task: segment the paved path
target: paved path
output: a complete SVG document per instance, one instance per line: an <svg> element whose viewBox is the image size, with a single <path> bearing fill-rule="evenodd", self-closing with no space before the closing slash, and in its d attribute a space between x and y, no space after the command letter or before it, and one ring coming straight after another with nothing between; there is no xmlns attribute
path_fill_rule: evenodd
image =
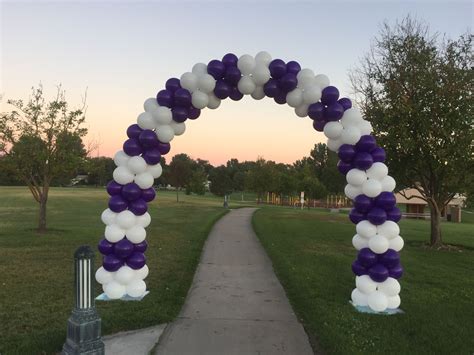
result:
<svg viewBox="0 0 474 355"><path fill-rule="evenodd" d="M300 355L313 354L306 334L295 316L282 287L273 271L271 262L259 242L251 226L251 217L256 209L250 208L234 209L216 223L209 236L204 248L203 253L185 304L178 318L166 328L160 340L156 354L167 355L184 355L193 354L212 355L283 354Z"/></svg>

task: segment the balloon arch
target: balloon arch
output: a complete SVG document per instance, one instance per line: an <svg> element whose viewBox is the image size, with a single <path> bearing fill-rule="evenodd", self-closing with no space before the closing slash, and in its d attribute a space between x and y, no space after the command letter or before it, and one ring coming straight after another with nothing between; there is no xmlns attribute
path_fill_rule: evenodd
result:
<svg viewBox="0 0 474 355"><path fill-rule="evenodd" d="M257 100L269 97L279 104L287 104L293 107L297 116L311 118L314 129L324 133L328 139L327 145L330 150L337 152L340 159L338 168L346 177L345 193L354 203L348 218L356 225L356 233L352 239L352 243L359 253L352 265L356 286L351 295L353 304L377 312L389 311L398 308L400 303L400 285L398 281L403 272L398 252L403 248L403 240L399 235L400 230L397 223L401 217L394 194L395 182L388 174L384 150L376 144L370 123L362 118L360 111L353 107L350 98L339 98L339 90L330 84L328 77L322 74L316 75L309 69L302 69L297 62L274 59L266 52L260 52L256 56L227 54L220 60L212 60L207 64L199 63L179 78L171 78L166 83L166 89L159 91L156 97L147 99L144 103L144 111L127 130L128 138L114 158L117 167L113 173L113 179L107 186L107 191L110 195L109 206L102 214L102 220L105 225L105 238L101 240L98 247L103 256L103 266L97 270L96 279L102 286L107 299L140 298L147 293L144 280L149 273L144 253L147 248L145 228L150 224L151 218L147 211L147 203L155 199L154 180L163 173L159 158L170 151L170 141L185 132L185 121L198 119L203 108L215 109L219 107L221 100L228 98L237 102L245 95L250 95Z"/></svg>

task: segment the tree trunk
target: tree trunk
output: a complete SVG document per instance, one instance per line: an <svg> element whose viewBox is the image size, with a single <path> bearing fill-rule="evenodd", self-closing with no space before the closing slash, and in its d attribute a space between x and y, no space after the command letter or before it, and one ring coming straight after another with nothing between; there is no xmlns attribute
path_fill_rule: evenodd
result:
<svg viewBox="0 0 474 355"><path fill-rule="evenodd" d="M46 215L47 211L47 205L48 195L43 193L40 198L39 205L39 212L38 229L38 233L45 233L47 229Z"/></svg>
<svg viewBox="0 0 474 355"><path fill-rule="evenodd" d="M179 200L179 190L180 189L176 188L176 201L178 204Z"/></svg>
<svg viewBox="0 0 474 355"><path fill-rule="evenodd" d="M441 212L439 206L436 202L429 202L431 221L431 226L430 245L433 246L438 246L442 245L441 228Z"/></svg>

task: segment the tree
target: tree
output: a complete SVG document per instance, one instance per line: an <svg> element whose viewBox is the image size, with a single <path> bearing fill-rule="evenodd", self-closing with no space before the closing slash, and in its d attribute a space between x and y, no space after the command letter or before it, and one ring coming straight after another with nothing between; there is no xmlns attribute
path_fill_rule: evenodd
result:
<svg viewBox="0 0 474 355"><path fill-rule="evenodd" d="M93 158L88 158L85 164L88 177L88 184L99 186L105 186L112 178L113 173L115 166L113 159L108 157L91 157Z"/></svg>
<svg viewBox="0 0 474 355"><path fill-rule="evenodd" d="M191 174L190 180L189 181L187 185L186 183L186 194L189 194L188 195L193 192L199 195L204 195L206 191L207 174L206 173L203 167L199 165L195 165L195 166Z"/></svg>
<svg viewBox="0 0 474 355"><path fill-rule="evenodd" d="M231 193L233 189L232 186L232 180L226 166L222 165L213 169L212 169L209 175L210 185L210 191L215 195L223 197Z"/></svg>
<svg viewBox="0 0 474 355"><path fill-rule="evenodd" d="M167 180L170 184L176 188L176 194L177 202L179 202L179 190L186 187L189 183L191 179L192 175L193 161L187 154L176 154L172 159L169 165L167 173Z"/></svg>
<svg viewBox="0 0 474 355"><path fill-rule="evenodd" d="M337 167L338 157L336 153L329 150L326 144L318 142L310 152L310 159L314 165L315 173L317 178L325 187L329 192L338 194L343 192L346 184L345 178L339 171Z"/></svg>
<svg viewBox="0 0 474 355"><path fill-rule="evenodd" d="M360 103L364 114L371 122L379 141L387 152L387 164L400 185L416 188L427 203L431 213L431 230L430 245L437 246L442 244L440 221L443 210L456 193L467 192L470 183L466 177L466 171L474 171L473 93L474 73L473 68L472 35L464 34L456 40L445 39L439 40L437 35L430 35L428 26L408 17L393 27L385 24L370 51L363 59L359 67L351 76L354 89L361 96Z"/></svg>
<svg viewBox="0 0 474 355"><path fill-rule="evenodd" d="M264 193L269 192L273 192L277 190L277 171L275 167L275 163L270 161L265 161L263 158L259 157L255 163L251 167L247 174L246 181L246 185L249 189L257 194L257 197L259 204L261 201Z"/></svg>
<svg viewBox="0 0 474 355"><path fill-rule="evenodd" d="M54 178L60 176L73 175L74 171L86 154L81 138L87 133L87 129L81 127L85 120L85 98L81 109L70 110L65 97L65 92L59 85L55 98L48 102L44 99L43 88L40 84L37 88L32 88L32 95L26 103L22 100L7 100L7 104L11 105L15 109L0 114L0 153L14 169L15 174L27 185L34 198L39 204L38 232L43 233L47 230L46 210L51 183Z"/></svg>

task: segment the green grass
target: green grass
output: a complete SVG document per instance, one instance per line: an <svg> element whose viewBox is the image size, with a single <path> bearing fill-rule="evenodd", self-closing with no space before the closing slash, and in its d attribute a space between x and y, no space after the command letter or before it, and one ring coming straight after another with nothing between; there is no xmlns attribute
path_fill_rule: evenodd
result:
<svg viewBox="0 0 474 355"><path fill-rule="evenodd" d="M0 272L1 276L0 291L0 354L25 354L54 353L60 350L65 339L67 321L73 306L73 253L79 245L87 244L95 247L102 235L104 226L100 220L100 214L107 204L107 197L104 189L75 189L59 188L51 190L48 208L48 224L50 231L45 235L39 235L34 232L37 216L37 205L26 188L11 188L1 187L0 192ZM148 250L147 255L150 272L147 283L151 293L140 302L98 302L97 307L103 323L103 333L108 334L123 330L131 330L171 321L178 314L189 288L204 242L213 223L225 213L221 199L210 196L200 198L180 194L180 204L175 203L175 193L159 192L156 200L149 205L152 223L147 230ZM96 269L101 263L99 257L96 261ZM96 295L102 292L97 284Z"/></svg>
<svg viewBox="0 0 474 355"><path fill-rule="evenodd" d="M350 266L356 254L350 242L356 230L345 215L328 213L320 210L305 211L267 207L256 212L253 221L255 230L272 260L276 272L283 285L294 308L316 348L320 348L328 354L473 354L474 347L474 224L465 223L459 224L443 223L444 242L465 246L457 251L436 251L423 246L429 237L429 222L416 220L401 221L401 231L406 243L401 255L406 274L402 277L401 306L405 314L386 316L357 313L348 302L354 285L354 278Z"/></svg>

